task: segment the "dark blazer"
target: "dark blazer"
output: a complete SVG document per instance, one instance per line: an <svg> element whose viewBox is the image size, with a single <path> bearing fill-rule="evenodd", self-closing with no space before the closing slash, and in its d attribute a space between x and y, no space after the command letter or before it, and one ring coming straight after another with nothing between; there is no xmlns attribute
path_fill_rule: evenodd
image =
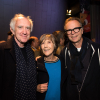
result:
<svg viewBox="0 0 100 100"><path fill-rule="evenodd" d="M49 82L49 76L45 67L44 61L44 57L43 56L41 57L37 60L37 74L38 72L37 77L37 83L40 84ZM63 80L66 80L64 79L67 75L67 73L65 77L64 76L63 72L64 74L66 70L64 66L63 67L63 62L61 62L61 88L62 86ZM44 100L45 98L46 92L42 93L37 92L37 100ZM60 58L60 57L59 56L59 58ZM61 91L61 93L62 93L62 92Z"/></svg>
<svg viewBox="0 0 100 100"><path fill-rule="evenodd" d="M10 39L6 42L0 44L0 100L14 100L14 89L15 85L16 71L16 59L14 51L13 43L12 42L13 38Z"/></svg>
<svg viewBox="0 0 100 100"><path fill-rule="evenodd" d="M69 43L67 44L61 53L61 55L63 59L64 62L66 62L65 64L67 71L67 78L64 79L63 84L62 90L63 92L62 100L79 100L79 96L80 98L80 100L100 100L100 44L95 43L90 40L86 38L85 38L89 46L88 47L89 49L87 50L86 53L82 61L81 62L84 67L85 71L84 77L82 83L80 90L81 90L80 93L80 97L79 95L77 85L72 85L70 79L71 81L70 76L71 76L70 73L70 61L71 56L69 47ZM89 50L90 49L90 51L87 51Z"/></svg>

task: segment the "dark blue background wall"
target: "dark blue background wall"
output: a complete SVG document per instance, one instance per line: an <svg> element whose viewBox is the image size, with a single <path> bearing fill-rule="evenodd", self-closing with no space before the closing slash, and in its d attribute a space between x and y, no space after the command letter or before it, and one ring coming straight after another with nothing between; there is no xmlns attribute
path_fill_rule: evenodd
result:
<svg viewBox="0 0 100 100"><path fill-rule="evenodd" d="M9 31L9 25L11 18L15 15L13 14L20 13L21 13L27 16L31 16L31 18L33 21L34 26L33 27L33 33L32 31L31 36L33 35L38 37L39 38L42 34L47 33L51 33L56 30L63 30L63 26L66 16L66 10L67 6L66 4L66 0L0 0L0 40L6 40L7 36L7 32Z"/></svg>

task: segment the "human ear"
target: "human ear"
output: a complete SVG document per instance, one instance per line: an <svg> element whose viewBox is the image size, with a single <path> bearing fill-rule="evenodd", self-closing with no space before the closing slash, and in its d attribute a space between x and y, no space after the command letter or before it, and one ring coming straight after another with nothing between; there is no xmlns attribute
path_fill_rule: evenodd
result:
<svg viewBox="0 0 100 100"><path fill-rule="evenodd" d="M10 26L10 30L13 34L14 36L14 31Z"/></svg>

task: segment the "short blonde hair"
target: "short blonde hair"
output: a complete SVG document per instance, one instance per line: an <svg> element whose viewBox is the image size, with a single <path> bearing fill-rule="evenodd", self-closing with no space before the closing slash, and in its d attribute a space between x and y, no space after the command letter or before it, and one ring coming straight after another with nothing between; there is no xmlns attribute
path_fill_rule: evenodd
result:
<svg viewBox="0 0 100 100"><path fill-rule="evenodd" d="M33 29L33 22L31 18L30 20L30 16L25 16L22 14L15 14L15 16L11 19L10 24L11 29L15 31L15 26L16 22L19 17L23 17L28 19L31 25L31 33Z"/></svg>
<svg viewBox="0 0 100 100"><path fill-rule="evenodd" d="M79 22L81 27L82 27L82 24L80 19L76 17L69 17L69 18L65 20L64 27L65 30L65 25L70 21L75 20Z"/></svg>
<svg viewBox="0 0 100 100"><path fill-rule="evenodd" d="M57 45L55 44L57 44L55 39L53 35L54 34L43 34L40 38L40 47L41 49L41 45L44 40L51 40L53 42L54 46L54 51L52 52L56 53L57 47Z"/></svg>

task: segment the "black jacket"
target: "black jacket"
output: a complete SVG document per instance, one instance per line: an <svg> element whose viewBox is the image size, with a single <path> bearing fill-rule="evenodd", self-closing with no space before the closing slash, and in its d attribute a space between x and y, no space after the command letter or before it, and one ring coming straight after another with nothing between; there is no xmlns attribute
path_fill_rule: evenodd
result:
<svg viewBox="0 0 100 100"><path fill-rule="evenodd" d="M14 51L13 42L12 44L12 39L7 40L9 41L0 44L0 100L9 100L7 99L12 100L14 100L14 96L13 98L14 94L15 81L16 73L16 59Z"/></svg>
<svg viewBox="0 0 100 100"><path fill-rule="evenodd" d="M91 50L90 52L86 52L86 53L83 60L82 61L83 66L86 68L84 77L82 83L80 87L80 89L76 87L78 86L76 85L72 85L70 79L71 75L70 77L70 64L71 56L69 48L69 44L66 45L66 46L61 53L61 55L65 64L65 68L67 69L67 75L64 81L63 82L62 92L63 90L62 100L100 100L100 44L95 43L90 40L86 38L87 43L90 44L90 48ZM88 58L88 57L90 57L89 61ZM81 92L79 94L78 90L79 91ZM79 96L80 94L80 98Z"/></svg>
<svg viewBox="0 0 100 100"><path fill-rule="evenodd" d="M44 61L44 57L43 56L37 60L37 83L40 84L49 82L49 76L45 67ZM37 92L37 100L44 100L45 98L46 92L42 93ZM62 86L63 72L65 71L64 68L62 61L61 64L61 88ZM52 92L52 91L51 90L51 92Z"/></svg>
<svg viewBox="0 0 100 100"><path fill-rule="evenodd" d="M16 77L16 59L14 47L13 42L13 37L10 39L6 41L8 42L1 43L0 46L0 100L14 100L14 92Z"/></svg>

